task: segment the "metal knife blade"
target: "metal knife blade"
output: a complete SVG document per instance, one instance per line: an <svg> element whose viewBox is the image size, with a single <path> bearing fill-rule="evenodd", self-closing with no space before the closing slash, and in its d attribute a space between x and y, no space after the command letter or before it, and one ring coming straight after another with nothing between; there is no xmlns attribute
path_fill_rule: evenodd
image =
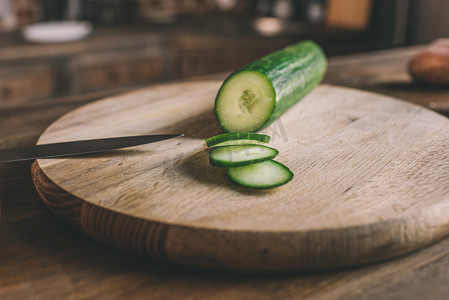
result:
<svg viewBox="0 0 449 300"><path fill-rule="evenodd" d="M0 162L10 162L36 159L43 158L52 158L101 152L116 149L129 147L156 142L176 137L182 136L184 134L162 134L160 135L150 135L130 136L85 140L36 145L32 146L0 149Z"/></svg>

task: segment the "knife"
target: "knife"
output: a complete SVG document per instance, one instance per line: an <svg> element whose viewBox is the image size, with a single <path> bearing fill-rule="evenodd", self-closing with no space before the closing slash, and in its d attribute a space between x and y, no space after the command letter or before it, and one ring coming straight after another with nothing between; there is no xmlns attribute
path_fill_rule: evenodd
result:
<svg viewBox="0 0 449 300"><path fill-rule="evenodd" d="M176 137L183 136L183 134L162 134L160 135L150 135L128 136L109 138L82 140L38 145L22 147L0 149L0 162L10 162L36 159L43 158L52 158L101 152L116 149L129 147L156 142Z"/></svg>

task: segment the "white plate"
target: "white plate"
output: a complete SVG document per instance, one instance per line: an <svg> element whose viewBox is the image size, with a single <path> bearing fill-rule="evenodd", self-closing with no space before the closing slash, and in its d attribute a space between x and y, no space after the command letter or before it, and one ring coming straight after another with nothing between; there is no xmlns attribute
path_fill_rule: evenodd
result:
<svg viewBox="0 0 449 300"><path fill-rule="evenodd" d="M32 42L41 43L53 43L66 42L78 40L83 38L87 36L92 30L92 23L85 21L81 22L71 21L57 21L51 22L39 23L25 27L23 30L23 35L25 39Z"/></svg>

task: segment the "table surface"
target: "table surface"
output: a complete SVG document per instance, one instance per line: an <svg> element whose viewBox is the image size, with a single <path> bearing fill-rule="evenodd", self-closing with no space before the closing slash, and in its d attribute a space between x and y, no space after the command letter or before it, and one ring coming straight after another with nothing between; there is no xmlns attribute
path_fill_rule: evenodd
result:
<svg viewBox="0 0 449 300"><path fill-rule="evenodd" d="M33 186L30 171L31 162L0 163L0 194L1 208L0 231L0 299L114 299L119 298L172 299L308 299L447 299L449 295L447 280L449 276L449 237L412 254L384 262L351 269L312 273L264 275L250 274L230 274L184 268L158 263L121 252L87 238L58 219L43 204ZM449 90L418 87L410 83L406 70L407 60L422 47L412 47L329 59L329 70L325 79L327 83L373 91L398 97L436 110L444 114L449 112ZM42 131L61 115L82 105L108 95L104 93L45 100L33 103L0 105L0 148L34 144ZM219 74L211 77L222 80L227 74Z"/></svg>

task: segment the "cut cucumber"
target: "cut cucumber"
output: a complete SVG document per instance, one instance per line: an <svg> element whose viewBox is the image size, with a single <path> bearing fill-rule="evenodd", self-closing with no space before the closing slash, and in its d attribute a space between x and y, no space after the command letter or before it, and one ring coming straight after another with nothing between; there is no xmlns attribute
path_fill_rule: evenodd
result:
<svg viewBox="0 0 449 300"><path fill-rule="evenodd" d="M243 186L258 189L266 189L280 186L290 181L293 177L293 173L284 165L278 162L271 160L260 162L244 166L228 168L227 172L228 176L233 181Z"/></svg>
<svg viewBox="0 0 449 300"><path fill-rule="evenodd" d="M206 139L206 143L208 147L212 147L230 145L254 144L261 143L268 143L270 140L270 136L262 134L251 133L245 132L239 133L227 133L219 135Z"/></svg>
<svg viewBox="0 0 449 300"><path fill-rule="evenodd" d="M306 41L285 48L260 59L232 74L224 81L217 95L215 102L215 112L219 125L227 132L254 132L269 125L277 119L286 111L303 97L317 85L323 77L327 67L327 61L320 47L311 41Z"/></svg>
<svg viewBox="0 0 449 300"><path fill-rule="evenodd" d="M279 152L278 150L268 147L260 145L235 145L229 146L216 147L211 150L209 154L209 158L210 164L219 167L227 168L231 167L244 166L251 164L260 162L274 158Z"/></svg>

